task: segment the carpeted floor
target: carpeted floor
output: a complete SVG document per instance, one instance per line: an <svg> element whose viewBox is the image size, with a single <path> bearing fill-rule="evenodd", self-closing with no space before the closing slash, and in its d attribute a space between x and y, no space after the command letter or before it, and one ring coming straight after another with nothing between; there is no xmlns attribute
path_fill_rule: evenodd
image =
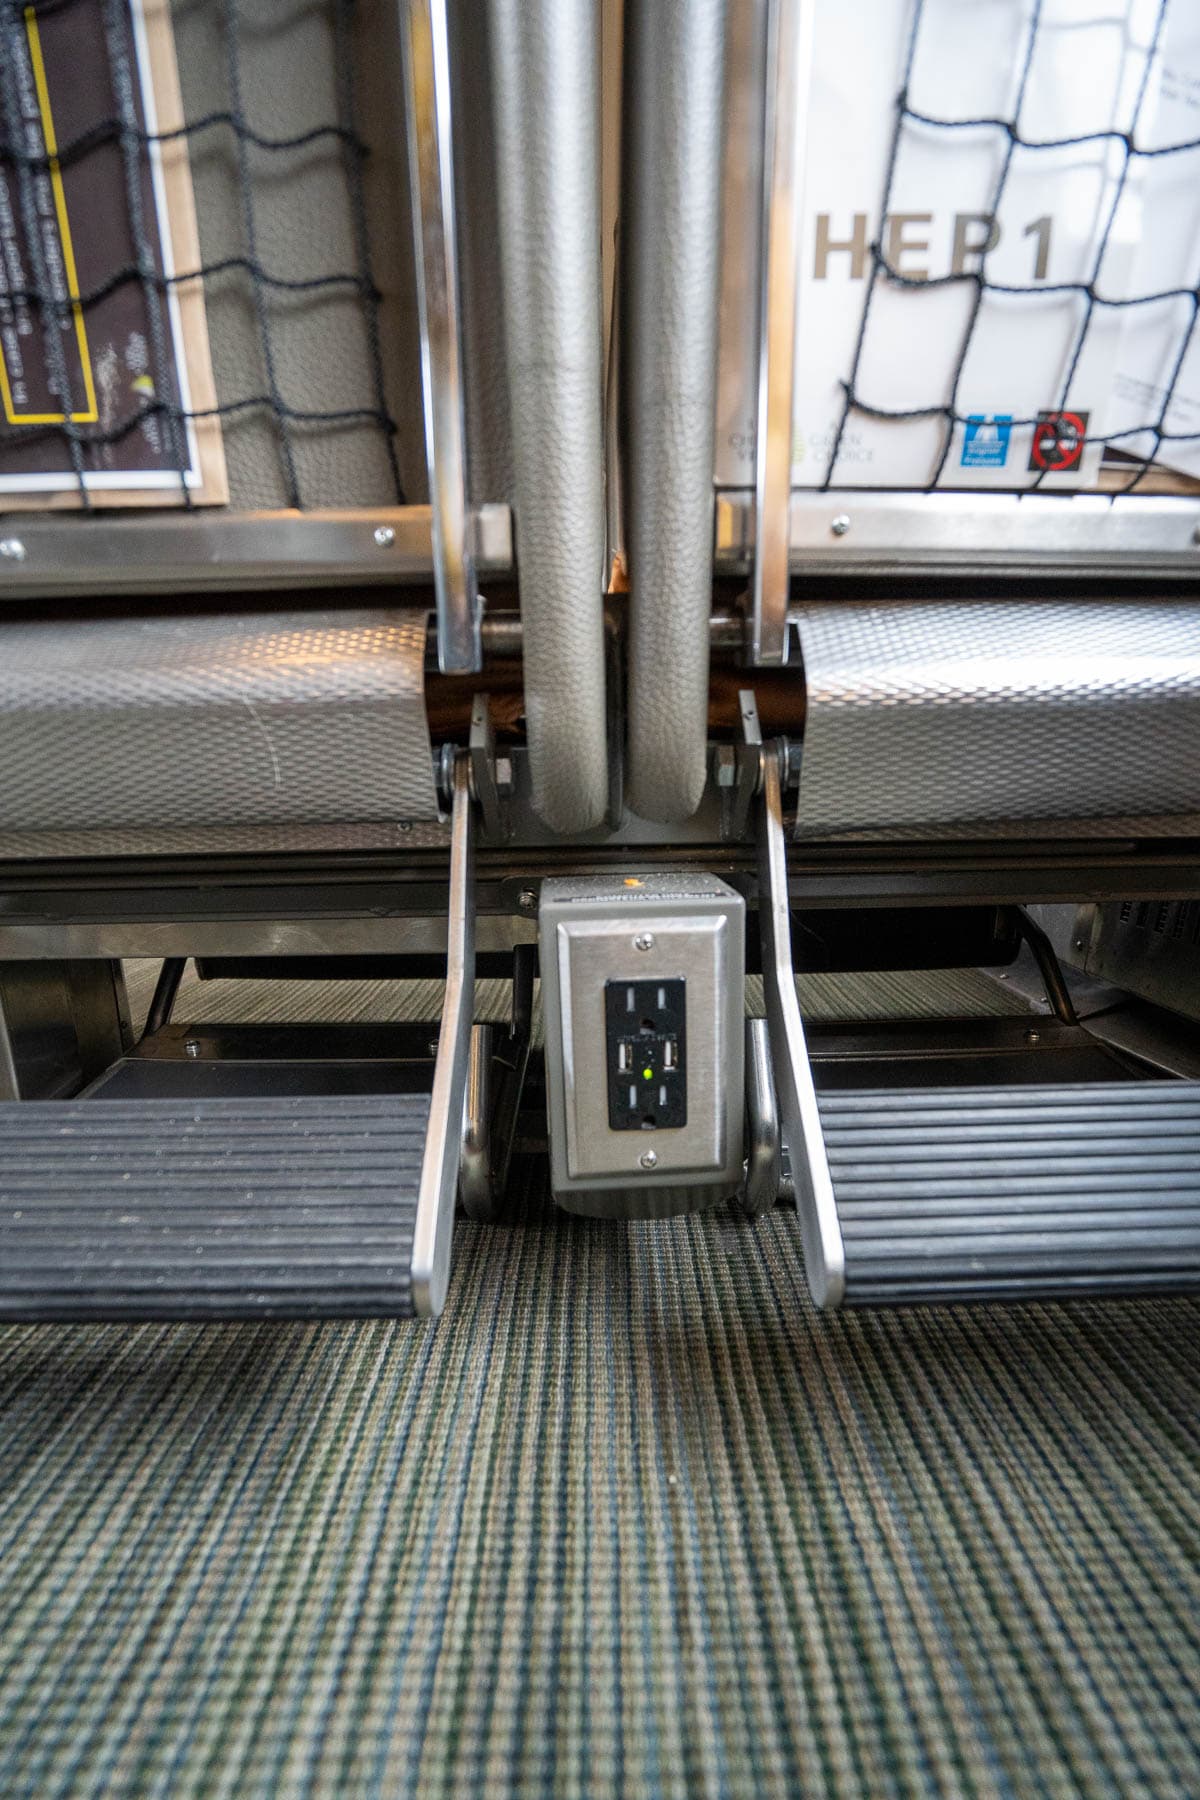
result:
<svg viewBox="0 0 1200 1800"><path fill-rule="evenodd" d="M1188 1300L817 1318L806 1305L794 1214L747 1225L720 1214L652 1225L590 1224L550 1212L531 1164L529 1216L507 1230L459 1224L451 1302L440 1326L16 1329L0 1332L0 1796L535 1795L1200 1795L1200 1303Z"/></svg>

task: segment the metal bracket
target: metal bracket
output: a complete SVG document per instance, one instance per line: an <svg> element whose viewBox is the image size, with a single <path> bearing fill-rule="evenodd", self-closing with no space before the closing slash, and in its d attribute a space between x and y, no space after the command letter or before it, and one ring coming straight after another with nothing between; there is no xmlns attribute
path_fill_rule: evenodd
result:
<svg viewBox="0 0 1200 1800"><path fill-rule="evenodd" d="M790 1152L807 1279L815 1303L820 1309L839 1306L845 1287L845 1255L798 1000L793 966L782 799L781 764L787 752L775 742L762 751L762 784L758 802L759 919L764 992L773 1072L783 1137Z"/></svg>
<svg viewBox="0 0 1200 1800"><path fill-rule="evenodd" d="M753 799L761 784L762 737L753 690L739 690L739 706L743 736L740 745L719 745L716 762L716 774L721 793L721 833L724 841L741 840L747 833Z"/></svg>
<svg viewBox="0 0 1200 1800"><path fill-rule="evenodd" d="M496 755L494 730L490 714L489 699L485 693L477 693L473 700L469 737L470 772L472 794L480 808L484 836L491 843L503 843L510 834L509 819L501 797L500 770ZM511 790L511 764L509 764L509 787Z"/></svg>
<svg viewBox="0 0 1200 1800"><path fill-rule="evenodd" d="M446 982L416 1212L412 1258L412 1291L414 1311L420 1316L437 1317L443 1309L448 1284L452 1236L459 1179L474 998L475 938L474 826L470 787L470 759L466 752L458 752L453 765Z"/></svg>

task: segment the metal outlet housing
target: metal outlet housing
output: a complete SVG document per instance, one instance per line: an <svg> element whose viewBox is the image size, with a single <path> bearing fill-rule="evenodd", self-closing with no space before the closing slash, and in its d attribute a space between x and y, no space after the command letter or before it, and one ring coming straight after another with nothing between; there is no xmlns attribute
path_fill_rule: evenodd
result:
<svg viewBox="0 0 1200 1800"><path fill-rule="evenodd" d="M541 887L539 925L552 1186L556 1201L569 1211L596 1216L638 1218L665 1216L706 1206L735 1192L742 1178L744 1090L744 900L717 877L702 872L636 873L547 881ZM686 981L687 1123L639 1131L613 1130L609 1124L605 995L609 981L682 980Z"/></svg>

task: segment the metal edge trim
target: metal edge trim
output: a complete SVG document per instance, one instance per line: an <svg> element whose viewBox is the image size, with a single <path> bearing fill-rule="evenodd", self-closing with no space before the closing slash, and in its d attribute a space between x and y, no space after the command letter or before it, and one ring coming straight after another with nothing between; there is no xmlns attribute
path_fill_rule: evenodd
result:
<svg viewBox="0 0 1200 1800"><path fill-rule="evenodd" d="M443 1309L449 1280L451 1248L460 1169L474 999L475 933L473 826L469 782L469 757L461 751L454 762L448 911L446 983L415 1218L411 1270L412 1305L416 1316L437 1318Z"/></svg>
<svg viewBox="0 0 1200 1800"><path fill-rule="evenodd" d="M789 568L808 573L923 570L933 567L978 569L982 564L1011 571L1016 565L1077 571L1126 566L1131 573L1153 569L1182 576L1200 576L1200 500L1163 496L919 493L890 493L860 490L792 490L789 515ZM754 495L749 489L722 489L717 492L713 555L719 574L748 573L753 563L756 536Z"/></svg>
<svg viewBox="0 0 1200 1800"><path fill-rule="evenodd" d="M0 601L39 595L116 594L147 589L238 589L275 586L403 583L432 580L435 571L432 509L425 504L391 508L178 515L170 518L32 518L6 514L0 524L4 549L0 557ZM476 509L471 522L478 569L489 574L507 574L514 566L511 512L507 504L491 503Z"/></svg>
<svg viewBox="0 0 1200 1800"><path fill-rule="evenodd" d="M845 1253L800 1011L793 968L781 780L777 745L767 745L762 758L763 779L758 808L759 910L763 981L778 1109L791 1160L807 1280L815 1305L822 1310L839 1307L845 1292Z"/></svg>

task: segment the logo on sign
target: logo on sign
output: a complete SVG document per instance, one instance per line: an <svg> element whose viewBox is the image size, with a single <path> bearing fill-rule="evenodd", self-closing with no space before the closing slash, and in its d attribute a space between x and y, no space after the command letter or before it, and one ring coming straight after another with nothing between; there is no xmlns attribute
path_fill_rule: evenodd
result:
<svg viewBox="0 0 1200 1800"><path fill-rule="evenodd" d="M1028 467L1030 471L1052 472L1073 470L1080 467L1090 414L1086 412L1040 412L1034 430Z"/></svg>
<svg viewBox="0 0 1200 1800"><path fill-rule="evenodd" d="M1003 467L1007 458L1012 426L1012 415L974 415L967 418L961 461L963 466L986 467Z"/></svg>

